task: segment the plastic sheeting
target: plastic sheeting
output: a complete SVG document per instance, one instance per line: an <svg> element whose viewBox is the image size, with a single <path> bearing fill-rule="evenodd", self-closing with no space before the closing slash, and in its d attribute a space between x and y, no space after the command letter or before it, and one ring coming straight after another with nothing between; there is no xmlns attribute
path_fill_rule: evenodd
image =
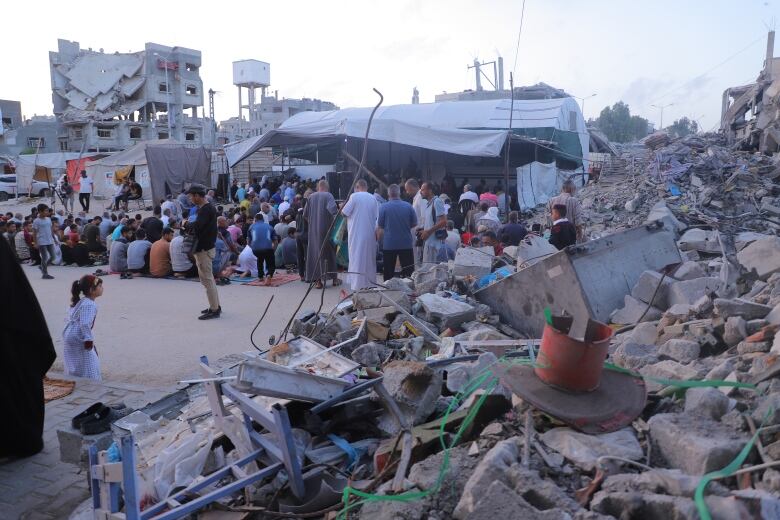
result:
<svg viewBox="0 0 780 520"><path fill-rule="evenodd" d="M370 139L385 141L466 156L499 157L508 133L511 100L507 99L481 101L465 101L381 107L377 110L371 129ZM224 147L229 164L233 166L262 147L305 144L335 140L340 137L363 138L372 108L349 108L325 112L302 112L285 121L279 129ZM572 97L542 100L516 100L512 109L512 130L548 128L578 133L582 150L581 157L586 158L589 146L589 137L578 105Z"/></svg>
<svg viewBox="0 0 780 520"><path fill-rule="evenodd" d="M31 186L37 168L48 168L54 170L65 170L67 167L67 161L79 159L80 153L59 152L59 153L30 154L17 156L16 164L17 188L19 193L27 193ZM90 157L98 154L95 153L86 153L81 155L82 158ZM54 183L56 179L56 175L53 171L50 181Z"/></svg>
<svg viewBox="0 0 780 520"><path fill-rule="evenodd" d="M545 204L551 198L560 193L560 189L565 178L559 171L554 163L546 164L538 162L533 162L524 166L517 168L517 178L518 200L521 210L526 210L531 209L541 204Z"/></svg>
<svg viewBox="0 0 780 520"><path fill-rule="evenodd" d="M204 147L198 148L155 146L147 146L146 154L153 201L158 201L166 197L166 188L174 195L179 194L184 188L185 184L198 183L204 186L210 186L210 169L211 157L209 152Z"/></svg>

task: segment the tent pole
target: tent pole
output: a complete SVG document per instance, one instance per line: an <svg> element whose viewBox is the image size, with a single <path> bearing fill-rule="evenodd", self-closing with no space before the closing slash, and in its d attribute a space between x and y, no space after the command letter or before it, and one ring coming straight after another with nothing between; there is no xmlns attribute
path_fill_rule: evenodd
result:
<svg viewBox="0 0 780 520"><path fill-rule="evenodd" d="M510 89L511 93L509 125L509 131L507 135L507 141L505 149L504 178L504 186L505 208L506 217L508 222L508 215L510 210L509 197L509 159L511 147L513 116L514 95L513 80L513 73L510 71Z"/></svg>

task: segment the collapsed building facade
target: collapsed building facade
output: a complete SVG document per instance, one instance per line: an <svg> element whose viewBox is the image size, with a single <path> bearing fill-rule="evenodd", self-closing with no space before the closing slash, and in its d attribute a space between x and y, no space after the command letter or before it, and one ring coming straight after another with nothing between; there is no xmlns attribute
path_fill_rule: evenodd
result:
<svg viewBox="0 0 780 520"><path fill-rule="evenodd" d="M725 133L728 144L736 144L741 148L747 150L757 150L763 153L773 153L780 150L780 57L774 57L774 47L775 31L769 31L767 39L766 56L763 69L754 83L729 88L724 91L721 122L721 130Z"/></svg>
<svg viewBox="0 0 780 520"><path fill-rule="evenodd" d="M198 50L147 43L143 51L127 53L108 53L80 48L79 43L59 39L57 51L49 54L53 108L61 128L58 137L62 151L118 151L144 140L157 139L172 139L197 145L213 145L215 132L213 120L203 117L203 84L199 74L202 53Z"/></svg>

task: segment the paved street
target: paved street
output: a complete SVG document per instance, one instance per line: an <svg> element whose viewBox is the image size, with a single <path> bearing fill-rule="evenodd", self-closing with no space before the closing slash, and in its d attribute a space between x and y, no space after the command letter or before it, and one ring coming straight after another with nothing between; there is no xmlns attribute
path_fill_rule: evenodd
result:
<svg viewBox="0 0 780 520"><path fill-rule="evenodd" d="M133 408L139 408L164 396L167 392L163 389L154 389L120 383L100 383L90 380L74 378L77 382L73 393L63 398L49 402L46 406L44 437L45 449L35 456L0 465L0 518L7 519L42 520L67 519L75 507L89 496L87 477L87 472L76 465L61 462L57 430L70 427L71 418L95 402L100 401L107 404L122 402ZM72 379L55 373L49 373L50 377Z"/></svg>

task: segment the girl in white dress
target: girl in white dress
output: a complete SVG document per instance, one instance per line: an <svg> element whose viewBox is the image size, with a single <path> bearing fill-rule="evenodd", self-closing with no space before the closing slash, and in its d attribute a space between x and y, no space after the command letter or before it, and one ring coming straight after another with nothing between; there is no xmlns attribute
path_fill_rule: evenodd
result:
<svg viewBox="0 0 780 520"><path fill-rule="evenodd" d="M63 331L65 373L70 375L98 380L101 380L100 367L100 362L94 345L92 331L97 313L97 306L94 300L103 294L102 279L91 275L86 275L74 282L71 289L71 302L66 325Z"/></svg>

